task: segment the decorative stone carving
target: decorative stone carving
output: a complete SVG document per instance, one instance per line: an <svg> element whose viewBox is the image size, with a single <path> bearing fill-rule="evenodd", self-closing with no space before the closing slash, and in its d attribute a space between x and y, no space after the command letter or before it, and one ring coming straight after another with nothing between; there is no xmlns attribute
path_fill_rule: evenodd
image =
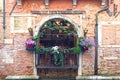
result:
<svg viewBox="0 0 120 80"><path fill-rule="evenodd" d="M104 6L106 1L107 0L101 0L101 6Z"/></svg>
<svg viewBox="0 0 120 80"><path fill-rule="evenodd" d="M22 8L22 0L17 0L17 4L19 8Z"/></svg>
<svg viewBox="0 0 120 80"><path fill-rule="evenodd" d="M45 5L47 9L49 5L49 0L45 0Z"/></svg>
<svg viewBox="0 0 120 80"><path fill-rule="evenodd" d="M73 6L76 7L77 5L77 0L73 0Z"/></svg>

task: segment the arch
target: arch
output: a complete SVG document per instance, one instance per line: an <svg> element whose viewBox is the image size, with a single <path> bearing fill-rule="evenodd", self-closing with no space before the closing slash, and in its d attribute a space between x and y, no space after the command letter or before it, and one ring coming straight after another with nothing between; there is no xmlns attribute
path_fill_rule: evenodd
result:
<svg viewBox="0 0 120 80"><path fill-rule="evenodd" d="M69 17L62 15L50 15L52 16L47 16L43 18L42 19L37 25L36 23L36 29L35 27L34 35L38 36L36 35L38 35L40 30L43 26L45 23L46 22L52 19L56 19L56 18L60 19L58 18L63 19L71 23L76 31L78 36L79 37L83 35L83 31L81 26L76 23ZM82 65L81 67L82 60L81 62L82 58L82 54L80 54L79 57L79 61L78 65L79 63L78 71L78 75L81 75L82 73ZM82 20L82 19L81 18L81 20Z"/></svg>
<svg viewBox="0 0 120 80"><path fill-rule="evenodd" d="M48 16L43 18L37 25L36 23L36 28L34 34L34 35L38 35L38 33L43 24L49 20L56 18L59 18L67 20L69 22L74 25L76 31L78 35L78 36L82 35L82 30L79 31L79 25L73 21L73 20L66 16L60 15L51 15L53 16Z"/></svg>

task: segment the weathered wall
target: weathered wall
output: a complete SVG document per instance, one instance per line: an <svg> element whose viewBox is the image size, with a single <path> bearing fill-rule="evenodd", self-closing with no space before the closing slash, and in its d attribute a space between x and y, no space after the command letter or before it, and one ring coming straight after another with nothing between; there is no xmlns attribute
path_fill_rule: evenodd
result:
<svg viewBox="0 0 120 80"><path fill-rule="evenodd" d="M0 13L2 9L2 0L0 0Z"/></svg>
<svg viewBox="0 0 120 80"><path fill-rule="evenodd" d="M120 35L119 37L120 33L120 27L119 29L120 23L120 16L116 17L116 18L113 16L109 18L102 18L105 16L102 16L104 15L100 16L102 20L100 24L101 26L99 27L103 30L98 34L101 34L101 37L98 39L101 39L99 47L99 56L98 61L99 59L98 63L99 61L99 74L110 75L120 75L119 64L120 66Z"/></svg>
<svg viewBox="0 0 120 80"><path fill-rule="evenodd" d="M2 22L3 22L2 19L2 15L1 13L0 21L1 25L0 23L0 36L1 34L0 39L0 62L1 60L0 65L0 76L5 77L8 75L32 75L34 71L34 58L33 54L34 54L33 52L29 52L25 50L25 45L24 43L26 39L32 37L27 33L11 33L10 18L8 14L6 14L6 23L5 38L6 36L5 40L8 40L4 43L4 36L2 25L3 25ZM21 24L22 25L25 25L23 24L25 23ZM24 26L23 27L24 30Z"/></svg>
<svg viewBox="0 0 120 80"><path fill-rule="evenodd" d="M10 23L11 19L9 14L11 9L12 9L15 0L8 0L6 7L7 16L6 19L6 38L12 40L13 42L9 44L4 44L3 41L3 30L1 25L2 19L0 19L0 61L1 61L0 66L0 75L26 75L33 74L34 62L33 52L29 52L25 50L25 48L24 41L31 36L27 33L29 32L15 33L11 33L11 25ZM82 27L88 29L88 32L87 37L88 37L94 40L94 36L95 36L94 32L95 26L95 15L97 11L101 9L100 4L100 2L93 0L85 0L79 1L76 8L75 9L72 5L72 1L62 0L58 1L56 0L50 1L50 4L48 9L46 9L44 4L44 0L23 0L22 7L20 10L17 5L12 14L31 14L31 16L29 16L32 20L32 25L29 27L33 27L35 30L35 25L41 21L41 20L47 16L51 16L49 15L34 15L29 12L32 10L64 10L68 9L77 10L85 10L87 14L83 14L82 17L82 24L80 24L80 15L63 15L68 17L74 20L74 22L75 22ZM120 64L120 49L119 45L116 49L116 47L101 47L100 46L98 56L99 54L99 74L114 74L112 75L120 74L119 66ZM83 75L93 75L94 73L94 47L93 49L83 54L82 59L82 71ZM113 17L115 16L109 17L106 12L99 13L99 25L103 26L104 28L104 24L102 25L100 23L102 21L120 21L120 14L117 18ZM112 37L108 39L106 37L108 33L112 33L116 32L107 27L103 33L107 31L107 33L106 35L105 33L103 37L103 44L110 43L111 43L111 39ZM26 29L27 31L27 28L24 23L20 25L21 27L21 29ZM120 42L120 39L118 38L117 38L116 42ZM115 36L120 34L116 34L112 36ZM25 21L21 20L24 22L27 22ZM119 33L119 29L117 29L118 31ZM67 2L67 7L66 5ZM112 8L112 3L111 6Z"/></svg>

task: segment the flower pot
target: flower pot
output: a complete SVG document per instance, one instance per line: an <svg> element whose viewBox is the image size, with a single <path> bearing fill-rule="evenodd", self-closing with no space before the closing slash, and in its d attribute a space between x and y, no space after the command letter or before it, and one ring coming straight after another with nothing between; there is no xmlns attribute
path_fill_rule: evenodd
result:
<svg viewBox="0 0 120 80"><path fill-rule="evenodd" d="M26 45L26 50L31 51L35 51L35 45Z"/></svg>

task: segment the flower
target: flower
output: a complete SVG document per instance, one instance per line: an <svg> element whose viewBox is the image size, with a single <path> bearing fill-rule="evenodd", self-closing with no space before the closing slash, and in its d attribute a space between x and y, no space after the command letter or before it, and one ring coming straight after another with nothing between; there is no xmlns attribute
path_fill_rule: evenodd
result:
<svg viewBox="0 0 120 80"><path fill-rule="evenodd" d="M25 41L25 44L28 45L35 45L36 43L36 42L30 39L29 39Z"/></svg>
<svg viewBox="0 0 120 80"><path fill-rule="evenodd" d="M57 51L59 47L58 46L54 46L53 48L52 46L52 49Z"/></svg>
<svg viewBox="0 0 120 80"><path fill-rule="evenodd" d="M29 39L25 41L26 46L29 48L34 48L34 47L36 43L36 42L30 39Z"/></svg>
<svg viewBox="0 0 120 80"><path fill-rule="evenodd" d="M82 47L83 51L85 51L92 47L93 46L95 46L95 44L92 40L88 39L90 38L86 39L82 37L79 38L79 44L78 42L79 47Z"/></svg>

